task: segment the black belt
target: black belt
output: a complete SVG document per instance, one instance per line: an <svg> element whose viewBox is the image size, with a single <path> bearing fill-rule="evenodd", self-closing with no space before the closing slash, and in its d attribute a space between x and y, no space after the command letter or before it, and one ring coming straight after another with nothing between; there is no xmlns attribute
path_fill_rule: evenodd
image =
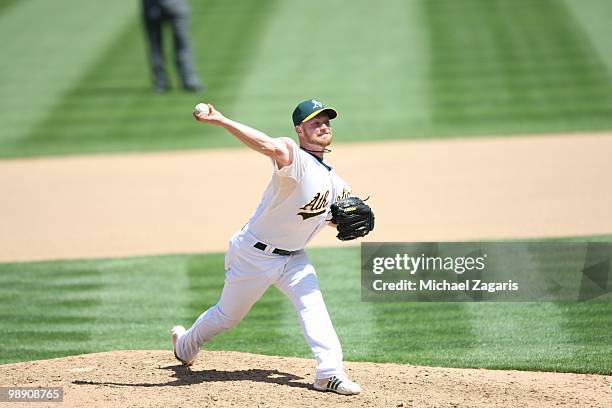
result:
<svg viewBox="0 0 612 408"><path fill-rule="evenodd" d="M282 255L286 256L291 255L298 251L291 251L278 248L276 248L271 252L278 255ZM265 251L268 246L262 242L258 242L254 244L254 247L263 251Z"/></svg>

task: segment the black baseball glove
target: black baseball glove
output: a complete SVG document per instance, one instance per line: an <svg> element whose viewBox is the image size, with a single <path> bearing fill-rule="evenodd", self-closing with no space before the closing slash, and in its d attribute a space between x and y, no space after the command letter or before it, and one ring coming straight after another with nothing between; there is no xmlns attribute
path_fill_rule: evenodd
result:
<svg viewBox="0 0 612 408"><path fill-rule="evenodd" d="M364 201L357 197L352 196L336 202L331 205L331 209L332 217L331 222L337 225L338 234L337 238L342 241L355 239L366 235L373 230L375 217L370 207Z"/></svg>

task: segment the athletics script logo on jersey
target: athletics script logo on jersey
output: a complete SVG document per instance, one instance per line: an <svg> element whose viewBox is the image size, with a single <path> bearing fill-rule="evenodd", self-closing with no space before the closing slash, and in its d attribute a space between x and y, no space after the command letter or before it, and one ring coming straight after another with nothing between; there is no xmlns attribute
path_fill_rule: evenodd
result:
<svg viewBox="0 0 612 408"><path fill-rule="evenodd" d="M336 196L336 200L334 201L340 201L350 196L352 191L346 188L343 188L342 192L338 195Z"/></svg>
<svg viewBox="0 0 612 408"><path fill-rule="evenodd" d="M304 220L311 218L315 216L320 215L326 212L328 204L329 204L328 199L330 192L329 190L324 193L318 192L307 204L299 209L304 211L297 213L302 216ZM344 188L341 193L336 196L336 201L340 201L350 196L351 192L348 188Z"/></svg>
<svg viewBox="0 0 612 408"><path fill-rule="evenodd" d="M320 215L326 212L328 204L329 204L328 199L330 192L328 189L325 193L318 192L307 204L299 209L304 211L296 213L302 216L304 220Z"/></svg>

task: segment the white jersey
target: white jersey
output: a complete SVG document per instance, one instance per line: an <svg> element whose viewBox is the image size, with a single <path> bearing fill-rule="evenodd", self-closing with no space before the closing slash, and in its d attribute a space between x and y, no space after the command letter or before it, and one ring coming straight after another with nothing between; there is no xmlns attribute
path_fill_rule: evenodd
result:
<svg viewBox="0 0 612 408"><path fill-rule="evenodd" d="M265 191L261 201L248 223L243 229L262 243L281 249L293 251L303 249L310 240L324 227L331 217L329 209L332 203L350 195L350 187L335 173L334 169L328 166L319 158L299 148L293 140L288 138L293 149L293 163L279 170L277 166L273 161L274 170L272 178Z"/></svg>

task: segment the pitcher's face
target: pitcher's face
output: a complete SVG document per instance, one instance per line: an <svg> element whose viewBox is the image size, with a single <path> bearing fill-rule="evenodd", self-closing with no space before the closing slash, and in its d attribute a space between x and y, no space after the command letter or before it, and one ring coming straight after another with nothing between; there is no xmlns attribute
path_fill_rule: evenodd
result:
<svg viewBox="0 0 612 408"><path fill-rule="evenodd" d="M330 145L332 141L332 129L328 113L324 111L313 118L297 126L296 127L296 131L300 137L300 144L307 145L312 145L324 147L324 148Z"/></svg>

